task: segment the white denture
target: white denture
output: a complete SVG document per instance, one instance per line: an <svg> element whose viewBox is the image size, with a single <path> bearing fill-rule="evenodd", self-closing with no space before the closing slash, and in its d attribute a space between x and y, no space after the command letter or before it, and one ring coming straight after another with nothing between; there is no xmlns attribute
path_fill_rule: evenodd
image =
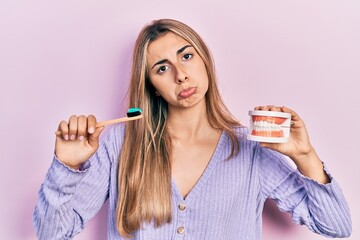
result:
<svg viewBox="0 0 360 240"><path fill-rule="evenodd" d="M253 129L258 132L261 131L281 131L282 129L283 128L279 125L275 123L271 123L266 121L257 121L253 122Z"/></svg>
<svg viewBox="0 0 360 240"><path fill-rule="evenodd" d="M247 135L247 139L253 141L261 142L278 143L284 143L289 141L290 134L291 114L283 112L270 111L254 110L249 110L250 120L250 130Z"/></svg>

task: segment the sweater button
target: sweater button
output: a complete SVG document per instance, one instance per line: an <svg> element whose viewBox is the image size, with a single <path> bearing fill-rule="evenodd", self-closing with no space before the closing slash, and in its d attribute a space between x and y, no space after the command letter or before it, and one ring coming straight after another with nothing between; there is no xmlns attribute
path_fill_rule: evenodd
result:
<svg viewBox="0 0 360 240"><path fill-rule="evenodd" d="M186 205L184 204L179 204L178 206L179 210L184 211L186 209Z"/></svg>
<svg viewBox="0 0 360 240"><path fill-rule="evenodd" d="M181 226L182 227L178 227L177 229L177 233L180 234L184 234L185 230L185 228Z"/></svg>

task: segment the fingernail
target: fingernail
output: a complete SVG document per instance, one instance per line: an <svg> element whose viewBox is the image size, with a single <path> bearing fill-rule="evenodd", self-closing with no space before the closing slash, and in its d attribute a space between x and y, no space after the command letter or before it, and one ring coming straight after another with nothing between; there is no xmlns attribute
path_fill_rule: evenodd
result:
<svg viewBox="0 0 360 240"><path fill-rule="evenodd" d="M67 135L65 135L64 138L65 140L69 140L69 136Z"/></svg>
<svg viewBox="0 0 360 240"><path fill-rule="evenodd" d="M94 133L94 129L95 128L91 127L88 129L88 131L90 134Z"/></svg>
<svg viewBox="0 0 360 240"><path fill-rule="evenodd" d="M75 135L71 135L70 138L70 140L75 140Z"/></svg>
<svg viewBox="0 0 360 240"><path fill-rule="evenodd" d="M84 136L79 136L79 140L82 141L84 138Z"/></svg>

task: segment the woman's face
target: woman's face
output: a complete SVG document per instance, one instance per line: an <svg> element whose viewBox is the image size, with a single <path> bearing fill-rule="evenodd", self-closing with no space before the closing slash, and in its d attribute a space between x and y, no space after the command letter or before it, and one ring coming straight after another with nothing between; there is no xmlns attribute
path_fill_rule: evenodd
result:
<svg viewBox="0 0 360 240"><path fill-rule="evenodd" d="M205 100L204 97L208 89L208 77L204 62L190 43L173 33L169 32L149 44L147 51L147 60L149 75L151 82L159 94L166 100L170 107L190 107L195 105L200 102Z"/></svg>

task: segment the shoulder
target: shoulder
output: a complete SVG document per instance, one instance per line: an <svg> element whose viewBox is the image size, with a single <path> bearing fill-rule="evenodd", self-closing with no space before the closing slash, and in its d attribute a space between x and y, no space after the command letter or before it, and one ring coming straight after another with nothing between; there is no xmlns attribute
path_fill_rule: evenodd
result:
<svg viewBox="0 0 360 240"><path fill-rule="evenodd" d="M259 144L258 143L258 142L248 140L247 137L248 133L249 135L249 131L248 127L243 126L239 126L239 127L234 128L234 131L237 137L237 139L239 143L240 148L242 147L240 146L245 146L253 148L257 148Z"/></svg>
<svg viewBox="0 0 360 240"><path fill-rule="evenodd" d="M236 142L233 142L236 140L238 147L239 150L237 156L246 154L246 157L251 157L256 152L258 147L259 147L259 143L257 142L251 141L247 139L247 136L249 132L248 128L244 126L233 127L233 133L235 134L235 138L227 133L225 131L224 135L226 136L227 140L227 146L231 147L231 145Z"/></svg>
<svg viewBox="0 0 360 240"><path fill-rule="evenodd" d="M249 132L249 131L248 127L244 126L237 126L239 127L234 127L233 129L237 135L240 141L241 140L246 140L246 137Z"/></svg>
<svg viewBox="0 0 360 240"><path fill-rule="evenodd" d="M287 172L292 171L294 167L286 156L276 151L261 146L259 142L254 141L246 139L249 133L249 129L246 127L238 127L234 128L239 144L239 151L237 157L244 159L248 159L260 166L264 166L266 168L273 169L274 171L278 171L282 169Z"/></svg>
<svg viewBox="0 0 360 240"><path fill-rule="evenodd" d="M116 124L111 126L107 129L105 129L101 138L99 148L104 148L108 151L119 153L124 139L125 133L125 124L121 123L120 124Z"/></svg>
<svg viewBox="0 0 360 240"><path fill-rule="evenodd" d="M107 136L107 138L112 139L118 141L122 141L124 137L125 133L125 124L121 123L113 125L109 128L109 130Z"/></svg>
<svg viewBox="0 0 360 240"><path fill-rule="evenodd" d="M248 127L240 126L233 129L236 135L238 143L239 143L239 152L240 154L244 154L249 157L253 158L268 159L279 159L283 160L284 159L284 155L271 149L262 147L259 142L246 139L250 131ZM229 141L230 143L230 139L229 137Z"/></svg>

